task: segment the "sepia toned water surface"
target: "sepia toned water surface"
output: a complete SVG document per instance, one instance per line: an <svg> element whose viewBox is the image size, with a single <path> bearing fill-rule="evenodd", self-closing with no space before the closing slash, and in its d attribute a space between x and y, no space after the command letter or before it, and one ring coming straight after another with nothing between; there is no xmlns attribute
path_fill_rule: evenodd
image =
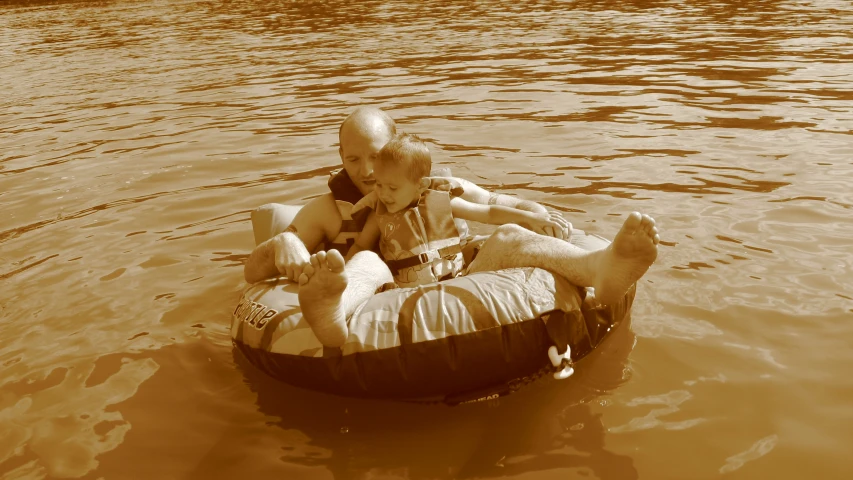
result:
<svg viewBox="0 0 853 480"><path fill-rule="evenodd" d="M397 479L843 479L853 471L853 38L853 3L809 0L355 2L117 0L62 2L5 2L0 5L0 470L2 478ZM344 116L363 103L388 110L404 130L427 138L435 161L488 189L533 199L562 212L577 227L611 238L631 210L653 214L663 232L659 258L638 287L630 328L620 328L563 383L542 382L497 402L453 408L346 399L292 388L264 376L232 349L228 326L242 287L242 263L254 245L248 212L267 201L300 204L324 192L329 170L338 166L337 129Z"/></svg>

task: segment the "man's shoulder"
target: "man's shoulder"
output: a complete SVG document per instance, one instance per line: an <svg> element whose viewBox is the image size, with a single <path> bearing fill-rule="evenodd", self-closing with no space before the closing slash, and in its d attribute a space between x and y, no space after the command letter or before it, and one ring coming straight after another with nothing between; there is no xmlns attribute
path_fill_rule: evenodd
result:
<svg viewBox="0 0 853 480"><path fill-rule="evenodd" d="M300 237L310 252L325 239L327 240L336 235L341 225L341 217L334 198L330 193L326 193L312 199L301 208L292 224L298 231Z"/></svg>
<svg viewBox="0 0 853 480"><path fill-rule="evenodd" d="M294 222L299 227L304 228L313 226L321 228L326 231L335 221L340 222L340 217L334 197L330 193L326 193L312 199L301 208Z"/></svg>
<svg viewBox="0 0 853 480"><path fill-rule="evenodd" d="M302 210L314 214L332 213L333 211L337 212L337 207L335 197L330 193L325 193L312 199L304 206Z"/></svg>

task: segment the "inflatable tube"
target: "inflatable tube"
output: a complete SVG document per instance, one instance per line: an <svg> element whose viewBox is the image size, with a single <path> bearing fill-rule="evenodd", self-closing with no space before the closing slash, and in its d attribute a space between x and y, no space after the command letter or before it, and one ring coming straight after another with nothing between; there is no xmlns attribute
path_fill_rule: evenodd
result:
<svg viewBox="0 0 853 480"><path fill-rule="evenodd" d="M338 395L420 401L434 401L455 404L494 398L511 392L542 373L553 370L548 349L565 352L568 345L572 362L580 359L593 350L611 330L627 316L636 290L633 285L619 303L606 307L594 307L584 300L587 292L544 270L526 268L477 273L438 283L412 288L391 290L375 295L350 318L350 336L342 348L324 348L300 314L296 284L280 278L248 286L232 314L231 334L234 345L244 354L248 361L272 377L293 385ZM258 209L251 215L258 244L285 229L300 207L271 204ZM584 249L599 249L609 244L604 238L575 231L572 241Z"/></svg>

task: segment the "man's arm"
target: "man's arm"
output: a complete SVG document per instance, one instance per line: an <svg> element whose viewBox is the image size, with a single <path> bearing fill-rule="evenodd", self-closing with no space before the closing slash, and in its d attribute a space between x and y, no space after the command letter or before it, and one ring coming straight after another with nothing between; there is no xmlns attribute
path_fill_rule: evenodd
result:
<svg viewBox="0 0 853 480"><path fill-rule="evenodd" d="M460 178L452 178L463 187L464 191L461 198L470 202L486 205L499 205L535 213L548 213L548 210L543 206L535 202L518 198L513 196L495 193L490 192L467 180Z"/></svg>
<svg viewBox="0 0 853 480"><path fill-rule="evenodd" d="M557 238L568 240L571 235L572 227L571 223L565 220L559 212L550 212L543 206L536 202L525 200L512 196L490 192L467 180L455 177L451 179L460 184L464 190L461 198L469 202L484 205L499 205L538 214L548 214L551 221L560 224L561 228L538 228L528 222L518 222L522 226L537 233Z"/></svg>
<svg viewBox="0 0 853 480"><path fill-rule="evenodd" d="M282 275L293 281L297 280L303 268L309 262L310 254L324 239L337 234L340 229L341 218L332 194L325 194L312 200L300 210L287 230L260 244L252 251L244 267L244 277L249 284Z"/></svg>

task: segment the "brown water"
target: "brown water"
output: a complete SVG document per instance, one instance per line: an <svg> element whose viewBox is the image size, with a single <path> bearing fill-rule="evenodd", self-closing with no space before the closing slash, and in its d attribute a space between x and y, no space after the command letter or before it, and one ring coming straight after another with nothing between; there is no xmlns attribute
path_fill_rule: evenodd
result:
<svg viewBox="0 0 853 480"><path fill-rule="evenodd" d="M0 474L8 478L54 478L525 479L849 478L853 440L853 272L853 5L848 1L736 1L412 2L141 1L5 3L0 9L0 453ZM639 210L654 215L664 234L660 257L638 288L631 329L620 329L563 384L540 384L493 404L448 408L345 399L294 389L265 377L233 353L227 328L242 285L242 262L253 245L248 211L265 202L300 203L325 191L327 172L338 165L336 126L358 104L378 104L406 129L429 139L435 160L485 187L529 198L563 211L576 227L612 237L628 211Z"/></svg>

